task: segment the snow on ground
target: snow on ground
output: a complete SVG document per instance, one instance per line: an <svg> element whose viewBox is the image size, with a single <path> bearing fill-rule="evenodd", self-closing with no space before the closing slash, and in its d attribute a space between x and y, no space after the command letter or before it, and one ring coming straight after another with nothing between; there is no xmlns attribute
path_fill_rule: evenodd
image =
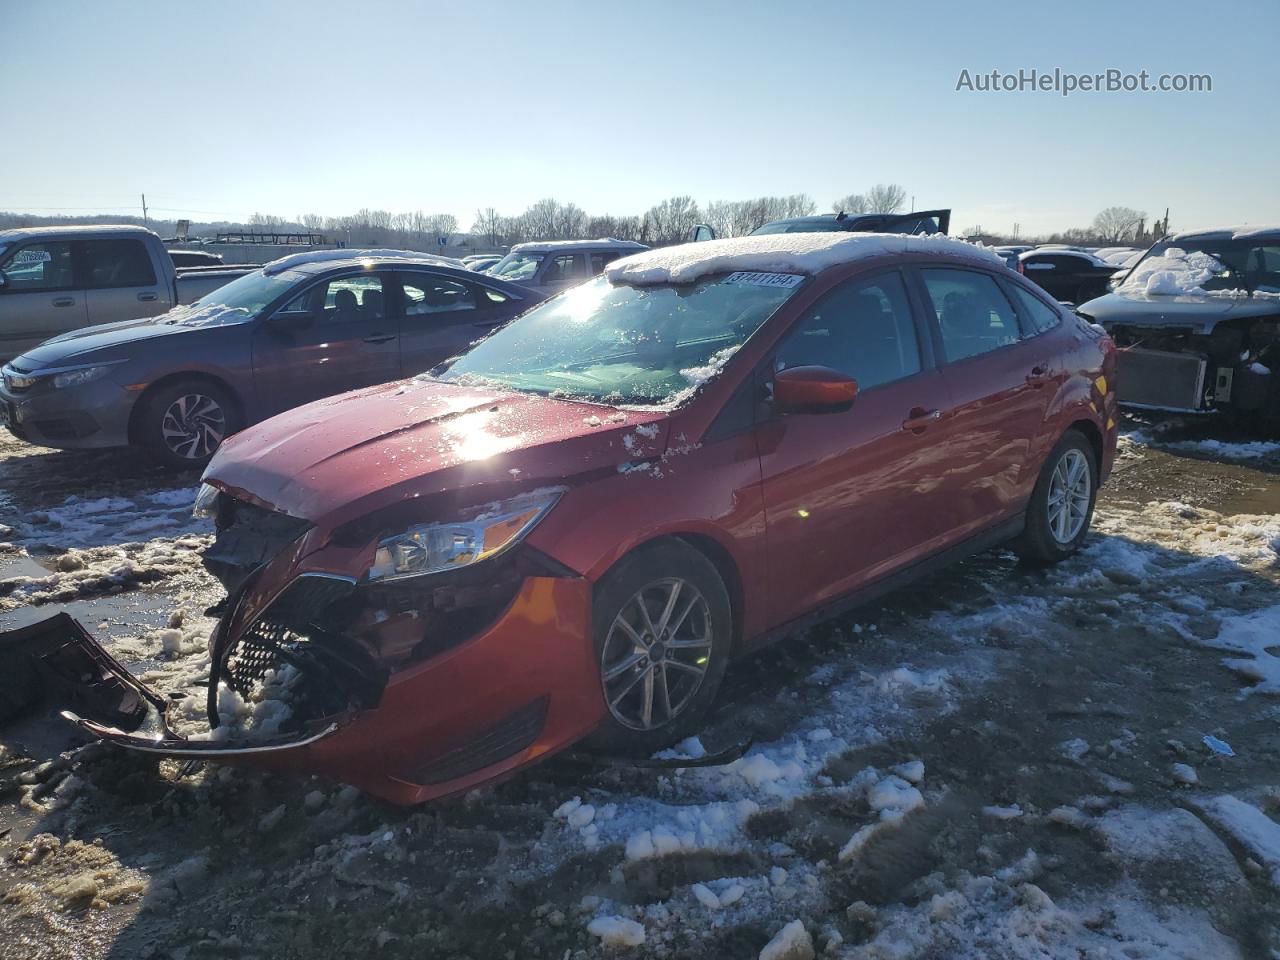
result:
<svg viewBox="0 0 1280 960"><path fill-rule="evenodd" d="M1177 440L1160 439L1150 429L1141 428L1125 431L1119 438L1120 456L1140 456L1140 448L1150 446L1165 450L1193 455L1206 459L1230 461L1254 462L1274 458L1280 459L1280 442L1256 440L1228 441L1212 438Z"/></svg>
<svg viewBox="0 0 1280 960"><path fill-rule="evenodd" d="M345 956L571 956L838 958L1230 958L1280 946L1276 915L1266 904L1250 915L1255 943L1230 912L1256 895L1232 848L1246 848L1271 883L1280 873L1280 840L1264 794L1228 779L1270 754L1239 718L1274 705L1266 637L1276 633L1280 515L1230 514L1160 499L1133 509L1102 505L1083 554L1048 572L1021 573L997 553L889 601L884 615L827 625L760 667L748 662L731 670L720 711L705 730L657 756L693 762L751 735L755 741L742 757L722 766L580 769L554 760L503 785L418 811L395 812L340 785L270 778L230 768L132 765L129 757L90 751L18 767L21 810L41 819L0 843L0 896L22 912L0 923L94 957L162 943L158 956L214 953L307 954L309 944L287 939L316 930L310 949ZM115 648L156 689L181 695L171 712L179 732L201 736L209 651L198 555L208 529L189 517L190 489L63 498L45 508L51 522L20 518L6 538L53 569L0 583L9 610L105 591L165 590L179 612L167 626L120 639ZM248 703L228 693L219 702L229 732L274 732L286 716L290 674L283 671ZM1152 719L1197 706L1187 684L1221 676L1226 696L1170 734ZM1239 665L1215 666L1221 656L1267 666L1257 697L1237 698ZM1130 701L1131 688L1154 669L1170 671L1165 701ZM1077 647L1091 686L1060 691ZM1214 756L1198 740L1210 732L1234 744L1238 757ZM103 939L85 944L79 912L90 903ZM147 581L112 569L128 562L163 575ZM1154 649L1158 668L1133 662L1142 649Z"/></svg>

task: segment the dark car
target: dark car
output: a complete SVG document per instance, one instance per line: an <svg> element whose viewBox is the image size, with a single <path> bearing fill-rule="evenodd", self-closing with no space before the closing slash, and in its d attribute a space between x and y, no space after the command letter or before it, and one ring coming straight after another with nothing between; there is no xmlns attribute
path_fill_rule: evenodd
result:
<svg viewBox="0 0 1280 960"><path fill-rule="evenodd" d="M1108 280L1120 269L1117 265L1108 263L1085 251L1066 249L1049 249L1037 248L1021 254L1019 258L1019 270L1057 300L1067 303L1081 303L1106 292Z"/></svg>
<svg viewBox="0 0 1280 960"><path fill-rule="evenodd" d="M5 365L0 393L0 419L17 437L46 447L79 448L138 445L169 465L187 468L205 463L229 433L293 406L361 386L382 383L423 371L455 355L541 298L527 289L422 256L379 256L375 251L341 250L287 257L222 286L190 305L150 318L89 327L48 340Z"/></svg>
<svg viewBox="0 0 1280 960"><path fill-rule="evenodd" d="M175 267L217 267L223 265L223 255L205 251L168 249L168 253Z"/></svg>
<svg viewBox="0 0 1280 960"><path fill-rule="evenodd" d="M1228 413L1267 432L1280 431L1280 228L1241 227L1183 233L1160 240L1127 273L1113 292L1082 304L1077 312L1107 329L1121 347L1119 392L1122 404L1170 411L1203 413L1214 411Z"/></svg>
<svg viewBox="0 0 1280 960"><path fill-rule="evenodd" d="M796 239L783 236L674 246L618 260L601 276L532 309L429 377L352 393L291 411L232 437L209 466L197 505L219 528L205 561L230 592L211 642L209 685L198 692L220 739L183 739L163 724L171 700L145 689L64 614L13 638L58 651L53 674L99 681L76 708L86 729L112 743L153 753L248 762L335 777L398 803L422 802L501 777L589 736L600 747L643 755L697 732L732 658L967 555L1012 540L1027 559L1045 564L1069 557L1085 542L1096 495L1116 455L1112 341L1049 299L987 251L948 238L868 235ZM297 675L288 727L245 734L219 709L231 689L252 700L285 664Z"/></svg>
<svg viewBox="0 0 1280 960"><path fill-rule="evenodd" d="M835 232L870 232L911 234L948 234L951 209L938 210L916 211L906 214L855 214L837 213L793 218L774 221L765 224L753 231L752 235L788 233Z"/></svg>

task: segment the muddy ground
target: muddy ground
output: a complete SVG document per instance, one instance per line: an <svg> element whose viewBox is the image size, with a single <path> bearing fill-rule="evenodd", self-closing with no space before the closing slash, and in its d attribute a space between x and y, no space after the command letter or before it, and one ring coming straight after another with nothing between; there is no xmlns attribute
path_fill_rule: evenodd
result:
<svg viewBox="0 0 1280 960"><path fill-rule="evenodd" d="M234 957L593 958L602 956L755 958L777 934L773 956L904 957L1280 957L1280 799L1279 651L1280 597L1280 451L1197 443L1206 427L1136 424L1101 502L1088 550L1054 571L1028 571L997 550L733 666L710 723L686 754L754 742L731 766L653 770L564 755L501 785L416 810L398 810L335 784L151 761L84 743L46 709L0 731L0 957ZM35 449L0 439L0 598L0 623L11 627L68 608L144 672L199 656L204 608L218 593L197 559L209 531L186 514L195 478L163 474L122 453L70 454ZM1229 745L1234 757L1212 751L1204 736Z"/></svg>

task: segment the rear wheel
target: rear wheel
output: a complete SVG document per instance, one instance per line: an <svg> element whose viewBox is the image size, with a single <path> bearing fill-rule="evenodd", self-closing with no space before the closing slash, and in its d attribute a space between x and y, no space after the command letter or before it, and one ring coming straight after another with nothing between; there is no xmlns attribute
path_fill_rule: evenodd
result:
<svg viewBox="0 0 1280 960"><path fill-rule="evenodd" d="M234 401L226 389L210 381L193 380L179 382L162 387L145 400L138 424L138 438L153 457L165 465L179 469L201 467L206 464L225 438L239 428L238 416Z"/></svg>
<svg viewBox="0 0 1280 960"><path fill-rule="evenodd" d="M715 567L702 554L680 541L662 541L626 557L599 583L593 603L593 625L599 680L606 709L605 719L591 740L595 746L614 751L645 755L696 733L716 694L727 665L731 642L731 610L727 592Z"/></svg>
<svg viewBox="0 0 1280 960"><path fill-rule="evenodd" d="M1074 429L1066 432L1047 458L1037 481L1026 513L1026 527L1015 547L1023 559L1033 563L1046 564L1060 562L1078 551L1087 536L1096 499L1098 470L1093 447L1084 435Z"/></svg>

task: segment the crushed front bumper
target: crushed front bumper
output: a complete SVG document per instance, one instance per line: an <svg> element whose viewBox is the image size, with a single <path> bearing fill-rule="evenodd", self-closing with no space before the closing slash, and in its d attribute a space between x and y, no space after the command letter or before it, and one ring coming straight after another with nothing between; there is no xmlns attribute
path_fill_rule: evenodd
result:
<svg viewBox="0 0 1280 960"><path fill-rule="evenodd" d="M166 721L171 701L138 681L71 617L61 613L25 629L0 634L0 666L17 688L39 689L65 707L62 714L93 735L125 748L168 756L243 763L284 772L326 775L398 804L414 804L449 795L510 774L577 741L599 724L604 708L595 673L590 621L590 584L575 577L528 576L498 619L470 638L432 657L410 662L389 674L375 706L318 717L287 737L195 740L178 737ZM9 697L13 707L30 706L35 697Z"/></svg>

